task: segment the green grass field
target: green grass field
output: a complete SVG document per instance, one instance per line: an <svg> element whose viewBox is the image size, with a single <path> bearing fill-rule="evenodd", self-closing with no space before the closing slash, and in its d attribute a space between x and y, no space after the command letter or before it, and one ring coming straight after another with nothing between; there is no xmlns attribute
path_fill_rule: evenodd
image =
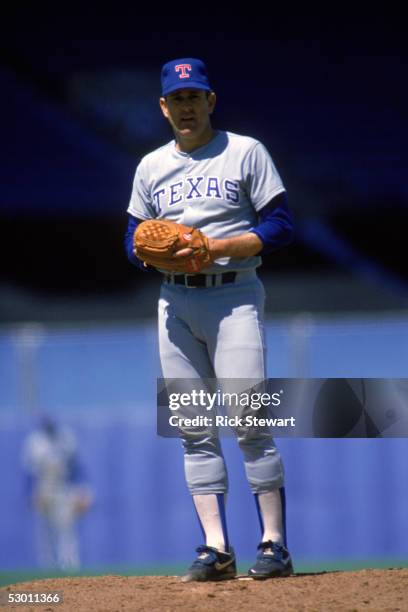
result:
<svg viewBox="0 0 408 612"><path fill-rule="evenodd" d="M171 566L139 567L114 567L88 568L76 573L70 573L54 570L47 571L33 570L14 570L0 572L0 588L12 584L40 579L75 576L121 575L126 576L161 575L182 575L186 568L186 565L173 565ZM295 563L295 573L315 573L327 571L350 571L368 568L386 569L389 568L403 568L408 567L408 559L371 559L347 562L331 560L326 562L312 563L300 560ZM248 562L239 563L238 568L239 573L245 574L253 561L249 560Z"/></svg>

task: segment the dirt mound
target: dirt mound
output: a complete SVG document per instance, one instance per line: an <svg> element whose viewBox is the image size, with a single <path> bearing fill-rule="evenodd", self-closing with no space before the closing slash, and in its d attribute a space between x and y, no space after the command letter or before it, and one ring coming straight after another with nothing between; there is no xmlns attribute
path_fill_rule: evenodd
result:
<svg viewBox="0 0 408 612"><path fill-rule="evenodd" d="M238 612L257 612L277 610L281 612L293 611L300 612L358 612L368 610L402 612L408 611L408 568L383 570L369 569L352 572L329 572L313 574L298 574L291 577L261 581L255 581L244 576L234 580L215 583L182 583L178 577L136 577L114 576L48 579L17 584L1 589L2 602L6 593L27 592L63 591L64 602L60 604L8 605L0 610L43 612L173 612L183 610L187 612Z"/></svg>

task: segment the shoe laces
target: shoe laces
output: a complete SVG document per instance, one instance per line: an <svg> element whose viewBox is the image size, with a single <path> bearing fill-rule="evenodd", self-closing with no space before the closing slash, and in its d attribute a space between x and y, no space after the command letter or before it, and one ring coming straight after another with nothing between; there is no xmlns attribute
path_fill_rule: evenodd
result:
<svg viewBox="0 0 408 612"><path fill-rule="evenodd" d="M211 564L217 560L217 554L216 550L212 549L212 548L205 545L200 545L196 550L198 557L194 563L199 565L204 563L205 564Z"/></svg>
<svg viewBox="0 0 408 612"><path fill-rule="evenodd" d="M260 557L266 556L270 556L274 557L278 560L282 560L285 550L283 546L270 540L265 542L262 542L257 546L260 551Z"/></svg>

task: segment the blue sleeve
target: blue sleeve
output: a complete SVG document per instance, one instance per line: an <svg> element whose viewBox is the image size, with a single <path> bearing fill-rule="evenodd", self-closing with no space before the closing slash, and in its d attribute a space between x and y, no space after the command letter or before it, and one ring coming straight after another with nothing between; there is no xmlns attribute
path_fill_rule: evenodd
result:
<svg viewBox="0 0 408 612"><path fill-rule="evenodd" d="M29 472L25 472L24 474L23 485L24 495L27 499L31 499L33 495L35 483L35 479L33 475Z"/></svg>
<svg viewBox="0 0 408 612"><path fill-rule="evenodd" d="M69 482L77 484L85 482L86 478L85 476L85 472L84 468L82 464L76 456L75 456L70 459L68 466L68 480Z"/></svg>
<svg viewBox="0 0 408 612"><path fill-rule="evenodd" d="M256 234L263 243L263 248L258 254L262 256L270 253L290 244L294 238L293 219L288 207L286 193L282 192L275 197L259 211L259 225L250 231Z"/></svg>
<svg viewBox="0 0 408 612"><path fill-rule="evenodd" d="M154 269L145 267L143 261L133 254L133 236L137 226L143 221L128 213L128 224L124 239L124 244L127 256L130 262L144 272Z"/></svg>

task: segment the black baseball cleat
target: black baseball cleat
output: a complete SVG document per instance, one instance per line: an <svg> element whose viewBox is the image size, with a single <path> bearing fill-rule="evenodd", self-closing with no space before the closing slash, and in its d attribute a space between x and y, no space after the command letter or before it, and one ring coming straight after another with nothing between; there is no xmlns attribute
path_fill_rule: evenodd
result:
<svg viewBox="0 0 408 612"><path fill-rule="evenodd" d="M199 581L218 581L232 579L236 576L236 561L233 549L231 547L229 553L221 552L214 548L202 545L196 549L198 556L186 573L182 578L182 582Z"/></svg>
<svg viewBox="0 0 408 612"><path fill-rule="evenodd" d="M276 577L286 577L293 574L293 565L289 551L283 546L270 540L265 542L261 542L258 547L259 552L255 565L248 570L248 575L256 579L264 579Z"/></svg>

